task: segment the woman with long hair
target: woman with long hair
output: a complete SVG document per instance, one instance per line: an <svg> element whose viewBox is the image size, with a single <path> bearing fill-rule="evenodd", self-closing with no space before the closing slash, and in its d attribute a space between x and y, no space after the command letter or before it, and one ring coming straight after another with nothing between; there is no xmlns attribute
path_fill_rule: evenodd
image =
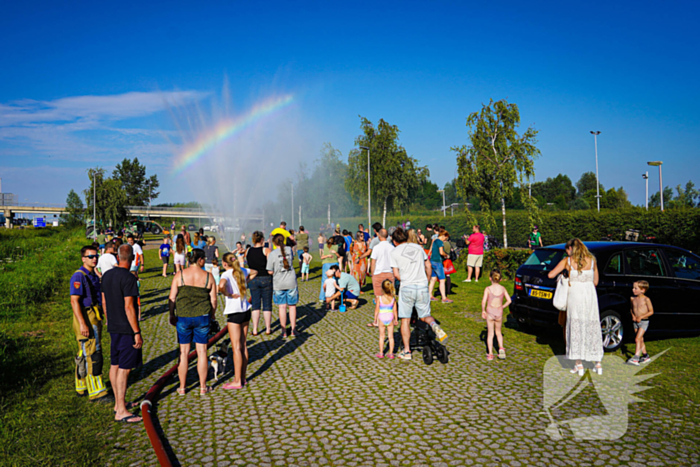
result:
<svg viewBox="0 0 700 467"><path fill-rule="evenodd" d="M257 337L261 309L262 311L266 330L265 335L270 335L273 290L272 287L272 278L267 269L267 257L269 253L268 249L264 247L264 234L259 231L255 231L252 235L253 246L245 252L245 259L251 271L255 271L256 275L250 280L249 287L251 294L252 310L251 314L252 324L252 335Z"/></svg>
<svg viewBox="0 0 700 467"><path fill-rule="evenodd" d="M358 231L356 235L356 241L353 242L350 249L352 266L351 271L352 275L362 287L365 283L367 268L367 259L364 255L368 248L367 244L364 241L364 233Z"/></svg>
<svg viewBox="0 0 700 467"><path fill-rule="evenodd" d="M319 296L319 303L325 303L325 295L323 286L323 282L325 280L327 272L333 265L339 265L338 260L339 256L337 252L337 247L332 236L326 240L321 251L322 270L321 281L321 288Z"/></svg>
<svg viewBox="0 0 700 467"><path fill-rule="evenodd" d="M415 229L410 229L406 232L408 233L408 238L407 243L411 243L415 244L422 245L420 239L416 233Z"/></svg>
<svg viewBox="0 0 700 467"><path fill-rule="evenodd" d="M219 285L219 292L225 296L225 306L224 313L227 317L227 325L233 354L234 370L234 378L228 383L223 385L223 389L242 389L246 383L246 373L248 362L248 351L246 343L249 324L251 316L251 306L246 297L248 282L255 277L256 272L241 268L234 254L228 251L223 257L223 266L226 271L221 277Z"/></svg>
<svg viewBox="0 0 700 467"><path fill-rule="evenodd" d="M568 287L566 315L566 358L577 362L571 371L582 376L585 371L582 361L594 362L594 371L602 376L602 367L601 363L604 352L596 287L599 279L598 269L594 257L580 239L575 238L566 242L565 249L568 257L561 260L557 266L547 274L549 278L555 278L566 269L568 273L568 281L564 281Z"/></svg>
<svg viewBox="0 0 700 467"><path fill-rule="evenodd" d="M186 262L186 255L187 251L185 242L184 238L181 234L177 236L176 245L174 259L174 265L177 273L178 271L182 271L185 266Z"/></svg>
<svg viewBox="0 0 700 467"><path fill-rule="evenodd" d="M279 308L279 313L280 325L282 329L282 337L286 339L287 335L286 327L287 307L289 310L290 323L292 335L297 336L296 325L296 308L299 298L296 274L292 264L293 257L292 248L285 245L286 241L285 237L281 234L276 234L273 238L273 242L276 247L268 256L267 263L267 272L273 276L273 301Z"/></svg>

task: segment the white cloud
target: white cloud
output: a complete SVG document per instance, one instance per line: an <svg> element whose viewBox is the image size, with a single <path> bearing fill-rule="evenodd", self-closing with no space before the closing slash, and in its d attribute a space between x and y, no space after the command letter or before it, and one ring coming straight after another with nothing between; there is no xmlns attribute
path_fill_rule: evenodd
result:
<svg viewBox="0 0 700 467"><path fill-rule="evenodd" d="M169 92L131 92L117 95L97 96L77 96L45 101L27 99L0 104L0 154L8 159L33 156L38 159L63 160L90 162L98 161L100 165L107 165L124 157L139 157L146 160L153 156L155 164L163 164L172 148L166 141L178 133L172 131L137 128L129 126L129 119L153 116L170 108L191 104L207 97L207 93L196 91L173 91Z"/></svg>

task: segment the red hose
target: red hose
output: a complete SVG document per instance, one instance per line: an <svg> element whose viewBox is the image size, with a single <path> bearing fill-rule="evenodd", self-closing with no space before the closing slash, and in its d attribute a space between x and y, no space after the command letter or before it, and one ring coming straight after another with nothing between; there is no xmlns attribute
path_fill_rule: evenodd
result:
<svg viewBox="0 0 700 467"><path fill-rule="evenodd" d="M151 414L151 409L156 398L168 381L177 370L179 364L176 364L161 376L153 386L149 389L141 403L141 409L144 425L151 444L162 467L172 467L172 463L167 454L163 445L163 441L156 431ZM210 347L214 344L227 333L227 328L225 325L223 329L208 341L207 346ZM196 355L196 350L192 350L188 355L188 363L192 361Z"/></svg>

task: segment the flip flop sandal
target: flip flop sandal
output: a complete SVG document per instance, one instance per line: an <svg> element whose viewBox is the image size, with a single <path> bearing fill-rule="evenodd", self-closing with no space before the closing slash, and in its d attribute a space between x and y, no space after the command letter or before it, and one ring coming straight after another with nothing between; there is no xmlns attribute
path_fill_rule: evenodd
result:
<svg viewBox="0 0 700 467"><path fill-rule="evenodd" d="M126 409L129 410L137 408L139 408L139 406L137 403L133 402L129 402L127 403L126 404ZM116 414L116 410L114 410L115 415Z"/></svg>
<svg viewBox="0 0 700 467"><path fill-rule="evenodd" d="M186 389L184 389L178 388L177 390L177 394L181 396L184 396L186 393Z"/></svg>
<svg viewBox="0 0 700 467"><path fill-rule="evenodd" d="M379 358L384 358L384 355L382 353L378 353L374 355L376 356L374 357Z"/></svg>
<svg viewBox="0 0 700 467"><path fill-rule="evenodd" d="M388 354L386 357L389 359L393 359L395 358L394 354Z"/></svg>
<svg viewBox="0 0 700 467"><path fill-rule="evenodd" d="M142 422L142 420L130 421L136 418L140 418L139 416L132 414L130 415L125 417L117 420L115 418L115 422L122 423L130 424L134 424Z"/></svg>
<svg viewBox="0 0 700 467"><path fill-rule="evenodd" d="M366 326L369 327L379 327L373 323L367 323Z"/></svg>
<svg viewBox="0 0 700 467"><path fill-rule="evenodd" d="M258 336L259 333L257 332L253 332L251 333L253 337Z"/></svg>
<svg viewBox="0 0 700 467"><path fill-rule="evenodd" d="M494 355L492 354L487 354L487 360L490 361L494 360Z"/></svg>
<svg viewBox="0 0 700 467"><path fill-rule="evenodd" d="M211 387L207 386L206 388L200 389L200 396L204 396L209 394L209 393L213 392L213 389Z"/></svg>

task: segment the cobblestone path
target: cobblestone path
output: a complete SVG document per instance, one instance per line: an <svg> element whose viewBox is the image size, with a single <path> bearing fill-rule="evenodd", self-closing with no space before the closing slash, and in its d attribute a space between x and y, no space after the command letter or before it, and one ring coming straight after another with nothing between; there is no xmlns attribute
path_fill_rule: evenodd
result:
<svg viewBox="0 0 700 467"><path fill-rule="evenodd" d="M522 466L577 465L628 465L633 466L700 465L700 427L683 413L674 413L651 404L630 404L629 429L621 439L610 441L575 441L572 436L556 442L544 433L550 419L542 412L542 362L509 345L507 361L486 362L478 334L450 331L450 364L425 366L416 352L413 361L376 359L377 331L366 326L373 313L370 293L369 303L345 314L319 311L317 300L319 285L318 270L310 283L300 283L301 299L297 323L302 336L282 340L278 323L274 320L272 336L249 337L249 385L243 390L225 391L219 386L231 376L220 379L211 395L199 397L194 366L190 370L187 396L176 395L176 379L164 389L154 411L174 460L181 465L222 466L323 465L362 466L397 465L499 465ZM129 400L140 398L164 371L175 363L177 348L175 330L167 321L167 295L171 278L156 277L142 280L142 303L144 307L145 365L130 382ZM110 465L154 465L158 464L143 427L118 425L108 441ZM570 417L602 413L600 406L592 402ZM225 323L219 309L219 323Z"/></svg>

